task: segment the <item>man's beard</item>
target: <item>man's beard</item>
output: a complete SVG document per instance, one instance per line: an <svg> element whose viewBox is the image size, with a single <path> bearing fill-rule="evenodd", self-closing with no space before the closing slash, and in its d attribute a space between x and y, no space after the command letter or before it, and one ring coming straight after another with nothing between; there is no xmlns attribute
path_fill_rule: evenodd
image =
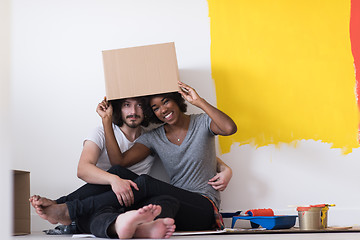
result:
<svg viewBox="0 0 360 240"><path fill-rule="evenodd" d="M136 128L141 124L133 123L134 122L128 123L128 122L124 122L128 127L132 128Z"/></svg>
<svg viewBox="0 0 360 240"><path fill-rule="evenodd" d="M134 122L130 121L132 122L129 123L125 121L124 122L128 127L132 128L136 128L141 124L138 124ZM141 117L139 115L130 115L126 116L126 120L128 118L134 118L132 117L139 118Z"/></svg>

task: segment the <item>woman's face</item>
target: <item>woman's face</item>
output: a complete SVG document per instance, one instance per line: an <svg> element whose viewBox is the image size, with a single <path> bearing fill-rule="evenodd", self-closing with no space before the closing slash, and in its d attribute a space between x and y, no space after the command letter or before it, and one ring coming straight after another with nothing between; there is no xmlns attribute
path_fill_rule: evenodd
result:
<svg viewBox="0 0 360 240"><path fill-rule="evenodd" d="M153 111L159 120L166 123L171 124L175 123L178 119L181 112L178 106L175 101L172 100L172 99L161 96L153 97L150 101L150 105Z"/></svg>

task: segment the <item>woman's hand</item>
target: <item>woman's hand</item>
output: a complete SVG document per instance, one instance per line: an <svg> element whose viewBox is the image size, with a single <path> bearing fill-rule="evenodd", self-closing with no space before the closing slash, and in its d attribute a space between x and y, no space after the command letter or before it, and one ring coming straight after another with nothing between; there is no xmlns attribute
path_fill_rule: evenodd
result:
<svg viewBox="0 0 360 240"><path fill-rule="evenodd" d="M96 109L96 111L102 119L106 119L107 118L112 119L112 117L113 109L111 105L106 99L106 96L103 101L99 103Z"/></svg>
<svg viewBox="0 0 360 240"><path fill-rule="evenodd" d="M194 89L187 85L179 81L178 84L180 88L179 92L183 98L193 105L201 109L212 119L210 127L213 133L217 135L227 136L233 134L237 131L237 127L234 121L227 115L207 102L207 101L200 97Z"/></svg>
<svg viewBox="0 0 360 240"><path fill-rule="evenodd" d="M179 88L180 88L179 92L183 97L186 100L190 103L194 105L199 107L199 103L202 99L203 100L193 88L187 85L186 84L179 81L178 82Z"/></svg>
<svg viewBox="0 0 360 240"><path fill-rule="evenodd" d="M216 157L217 163L217 169L218 173L212 178L208 181L208 185L209 184L216 190L220 191L224 191L226 188L232 177L232 169L227 165L218 157Z"/></svg>
<svg viewBox="0 0 360 240"><path fill-rule="evenodd" d="M134 197L132 187L137 190L139 190L137 184L130 180L121 179L117 175L111 183L112 190L115 194L121 206L125 206L128 207L134 204Z"/></svg>
<svg viewBox="0 0 360 240"><path fill-rule="evenodd" d="M217 173L213 178L211 178L208 182L208 184L212 186L215 190L222 191L224 191L226 188L231 179L232 175L233 174L225 171Z"/></svg>

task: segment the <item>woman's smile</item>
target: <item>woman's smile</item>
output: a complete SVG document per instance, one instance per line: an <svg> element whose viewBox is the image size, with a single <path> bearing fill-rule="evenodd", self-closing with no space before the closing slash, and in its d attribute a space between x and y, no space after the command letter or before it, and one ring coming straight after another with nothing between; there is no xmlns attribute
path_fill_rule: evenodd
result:
<svg viewBox="0 0 360 240"><path fill-rule="evenodd" d="M163 117L168 121L172 119L174 115L173 116L173 112L171 112L167 114Z"/></svg>

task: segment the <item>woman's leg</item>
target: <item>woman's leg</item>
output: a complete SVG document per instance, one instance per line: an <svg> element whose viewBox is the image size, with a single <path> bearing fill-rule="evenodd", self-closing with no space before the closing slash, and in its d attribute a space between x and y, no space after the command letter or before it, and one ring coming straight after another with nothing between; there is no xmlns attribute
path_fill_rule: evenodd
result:
<svg viewBox="0 0 360 240"><path fill-rule="evenodd" d="M83 186L66 196L61 197L55 201L59 204L64 203L70 201L77 200L81 200L91 196L98 195L108 191L112 191L112 190L110 185L90 184L85 184ZM108 171L108 172L118 176L123 179L127 179L132 180L137 179L138 175L131 171L125 168L118 165L111 167Z"/></svg>
<svg viewBox="0 0 360 240"><path fill-rule="evenodd" d="M161 213L156 217L159 218L172 218L174 219L178 212L180 205L179 201L175 198L168 195L159 195L161 196L156 196L148 198L132 207L132 209L137 209L145 206L150 204L162 206L162 210Z"/></svg>
<svg viewBox="0 0 360 240"><path fill-rule="evenodd" d="M212 229L215 222L213 205L209 200L200 194L191 192L171 185L151 177L147 175L142 175L133 181L137 183L140 191L133 190L135 201L139 201L139 199L146 199L155 196L163 195L165 194L175 198L179 201L179 209L177 212L175 219L176 229L179 230L207 230Z"/></svg>
<svg viewBox="0 0 360 240"><path fill-rule="evenodd" d="M147 199L141 202L140 203L129 208L120 207L118 208L110 206L107 206L89 215L83 215L76 220L76 224L80 232L85 233L92 233L99 237L114 237L112 236L107 236L109 226L114 222L118 215L124 213L128 211L136 210L150 204L157 205L161 206L161 213L155 218L174 218L179 208L179 202L174 198L170 196L164 195L162 196L158 196Z"/></svg>
<svg viewBox="0 0 360 240"><path fill-rule="evenodd" d="M116 236L112 234L109 234L108 229L111 224L115 221L119 214L121 214L125 212L125 208L121 208L105 207L97 212L90 216L84 216L76 220L76 224L81 233L91 233L97 236L97 237L108 238L116 238Z"/></svg>
<svg viewBox="0 0 360 240"><path fill-rule="evenodd" d="M155 219L161 211L161 206L150 204L135 210L131 210L123 213L119 212L115 209L107 208L94 215L94 216L90 222L90 229L91 233L98 237L107 238L119 238L123 239L136 238L149 238L158 239L169 238L173 233L175 229L174 220L170 218L159 218Z"/></svg>

